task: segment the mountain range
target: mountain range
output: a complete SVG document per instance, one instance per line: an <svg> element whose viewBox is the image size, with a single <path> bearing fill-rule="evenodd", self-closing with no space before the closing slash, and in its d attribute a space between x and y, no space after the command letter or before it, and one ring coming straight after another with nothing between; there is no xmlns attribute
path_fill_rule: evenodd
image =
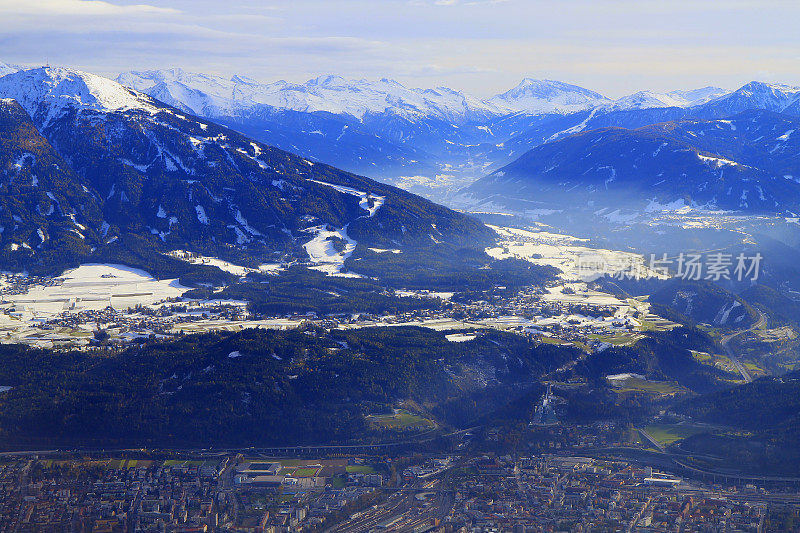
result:
<svg viewBox="0 0 800 533"><path fill-rule="evenodd" d="M795 178L800 172L800 137L793 134L800 129L800 118L761 110L741 112L728 119L695 120L661 123L634 129L607 127L578 133L535 147L510 164L479 180L465 190L465 194L487 201L508 205L528 205L534 200L545 205L593 206L598 209L610 206L658 210L686 207L762 213L800 212L800 182Z"/></svg>
<svg viewBox="0 0 800 533"><path fill-rule="evenodd" d="M728 92L722 89L711 87L689 91L638 93L615 101L593 91L560 81L524 79L516 87L484 100L450 88L411 89L394 80L347 80L338 76L322 76L297 85L283 81L263 85L245 76L222 77L173 70L124 72L117 81L185 111L214 120L269 144L384 181L409 185L401 179L411 176L438 176L440 183L433 179L433 187L468 182L512 160L523 151L559 132L577 130L588 114L597 115L667 106L689 107L701 104ZM530 130L546 129L549 133L540 139L531 139ZM440 199L436 192L423 188L418 191Z"/></svg>
<svg viewBox="0 0 800 533"><path fill-rule="evenodd" d="M436 243L474 244L488 237L491 231L477 221L399 189L316 162L255 141L229 129L175 109L147 95L95 75L64 68L45 67L15 72L0 78L0 144L0 185L3 210L0 214L0 262L8 269L33 269L77 263L118 248L126 250L137 247L160 252L180 248L202 253L281 261L297 259L329 263L334 274L358 244L383 248L432 245Z"/></svg>
<svg viewBox="0 0 800 533"><path fill-rule="evenodd" d="M601 213L620 207L656 210L685 207L788 214L800 212L797 130L800 111L800 88L753 82L731 92L713 87L664 93L642 92L614 101L592 91L558 81L525 79L514 89L484 100L448 88L410 89L393 80L349 81L337 76L318 77L300 85L283 82L263 84L242 75L228 78L172 70L123 73L116 81L69 69L46 67L24 70L3 63L0 72L0 93L5 149L1 160L8 194L0 217L3 261L20 269L48 263L48 253L79 260L132 237L154 249L185 248L218 255L237 253L280 260L308 257L308 244L337 270L354 249L353 241L382 249L443 242L459 245L490 238L490 232L478 222L389 185L407 173L434 176L451 184L451 192L467 185L456 198L468 207L501 206L522 210L584 204ZM381 178L376 182L348 171Z"/></svg>
<svg viewBox="0 0 800 533"><path fill-rule="evenodd" d="M346 80L337 76L323 76L298 85L284 82L261 84L239 75L229 79L170 70L123 73L118 81L178 107L209 118L271 144L414 190L447 202L460 187L469 186L456 198L460 206L483 205L490 196L494 205L519 206L551 197L560 186L595 194L600 183L612 204L620 187L635 205L688 206L756 212L796 212L792 141L765 154L767 136L749 134L783 126L772 121L791 121L800 115L800 89L785 85L751 82L733 91L712 87L664 92L642 91L614 100L590 90L558 81L526 79L510 90L483 100L452 89L410 89L393 80ZM783 119L765 113L746 117L753 122L747 128L721 130L717 120L727 120L753 109L782 115ZM621 128L590 154L581 152L600 135L578 135L605 128ZM579 161L548 161L554 150L550 143L570 139L557 147L582 155ZM633 153L628 167L618 158L620 149L636 151L630 143L640 146L642 153ZM642 164L645 153L653 153L652 144L665 147L646 164ZM510 188L511 176L531 178L517 188ZM532 179L546 169L555 182ZM501 200L494 185L502 184L504 195L517 200ZM704 131L682 131L690 126L702 129L701 121L708 121ZM788 126L772 138L778 145ZM608 179L617 184L606 190Z"/></svg>

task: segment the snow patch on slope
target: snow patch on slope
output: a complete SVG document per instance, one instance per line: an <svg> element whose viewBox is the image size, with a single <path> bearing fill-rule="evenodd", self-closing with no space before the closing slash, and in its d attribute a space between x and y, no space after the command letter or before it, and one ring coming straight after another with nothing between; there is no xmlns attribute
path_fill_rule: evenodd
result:
<svg viewBox="0 0 800 533"><path fill-rule="evenodd" d="M308 179L309 181L333 188L339 192L345 194L353 195L360 198L359 205L362 209L368 211L370 217L374 216L378 210L385 202L385 197L371 194L348 187L321 181Z"/></svg>

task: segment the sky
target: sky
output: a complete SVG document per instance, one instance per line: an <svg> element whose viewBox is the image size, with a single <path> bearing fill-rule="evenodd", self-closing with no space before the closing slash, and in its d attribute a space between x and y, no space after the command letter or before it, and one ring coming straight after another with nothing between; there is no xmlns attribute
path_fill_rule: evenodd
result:
<svg viewBox="0 0 800 533"><path fill-rule="evenodd" d="M73 67L112 77L123 71L180 67L188 71L225 75L242 74L266 82L282 79L297 82L328 73L353 78L392 78L413 87L449 86L484 98L511 88L525 77L553 79L574 83L616 98L639 90L672 90L714 85L732 89L752 80L800 85L800 2L793 0L669 0L179 0L0 0L0 61L31 66L46 63Z"/></svg>

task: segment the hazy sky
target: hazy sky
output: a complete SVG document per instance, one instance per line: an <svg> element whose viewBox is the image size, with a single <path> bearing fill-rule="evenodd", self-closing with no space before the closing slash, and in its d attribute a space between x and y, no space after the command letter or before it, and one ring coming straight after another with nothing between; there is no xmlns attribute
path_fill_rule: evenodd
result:
<svg viewBox="0 0 800 533"><path fill-rule="evenodd" d="M23 64L57 63L107 75L133 69L182 67L187 70L227 75L245 74L263 81L301 81L321 74L334 73L348 77L393 78L412 86L448 86L485 96L513 87L522 77L550 78L575 83L615 97L642 89L690 88L712 84L732 88L754 79L800 85L800 1L629 0L252 0L0 0L0 61Z"/></svg>

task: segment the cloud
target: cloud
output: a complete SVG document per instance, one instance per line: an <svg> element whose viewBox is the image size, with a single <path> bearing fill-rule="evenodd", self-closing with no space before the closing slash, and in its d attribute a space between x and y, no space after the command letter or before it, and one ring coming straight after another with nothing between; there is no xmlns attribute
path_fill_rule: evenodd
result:
<svg viewBox="0 0 800 533"><path fill-rule="evenodd" d="M447 6L455 6L460 5L473 6L497 4L509 2L511 0L409 0L410 5L422 6L426 5Z"/></svg>
<svg viewBox="0 0 800 533"><path fill-rule="evenodd" d="M16 15L45 16L51 15L68 16L78 16L157 15L178 14L179 10L172 8L145 4L119 5L100 0L0 0L0 16Z"/></svg>
<svg viewBox="0 0 800 533"><path fill-rule="evenodd" d="M713 84L730 87L765 76L791 84L800 82L800 37L795 28L800 11L800 4L767 0L690 1L659 2L651 0L396 0L225 0L47 0L0 0L0 61L18 64L61 64L112 76L124 70L173 67L219 75L245 74L264 81L280 80L302 81L320 74L334 73L349 77L392 77L416 87L445 85L486 96L515 85L524 76L561 79L615 96L646 88L660 90ZM774 16L776 6L782 5L780 18Z"/></svg>

